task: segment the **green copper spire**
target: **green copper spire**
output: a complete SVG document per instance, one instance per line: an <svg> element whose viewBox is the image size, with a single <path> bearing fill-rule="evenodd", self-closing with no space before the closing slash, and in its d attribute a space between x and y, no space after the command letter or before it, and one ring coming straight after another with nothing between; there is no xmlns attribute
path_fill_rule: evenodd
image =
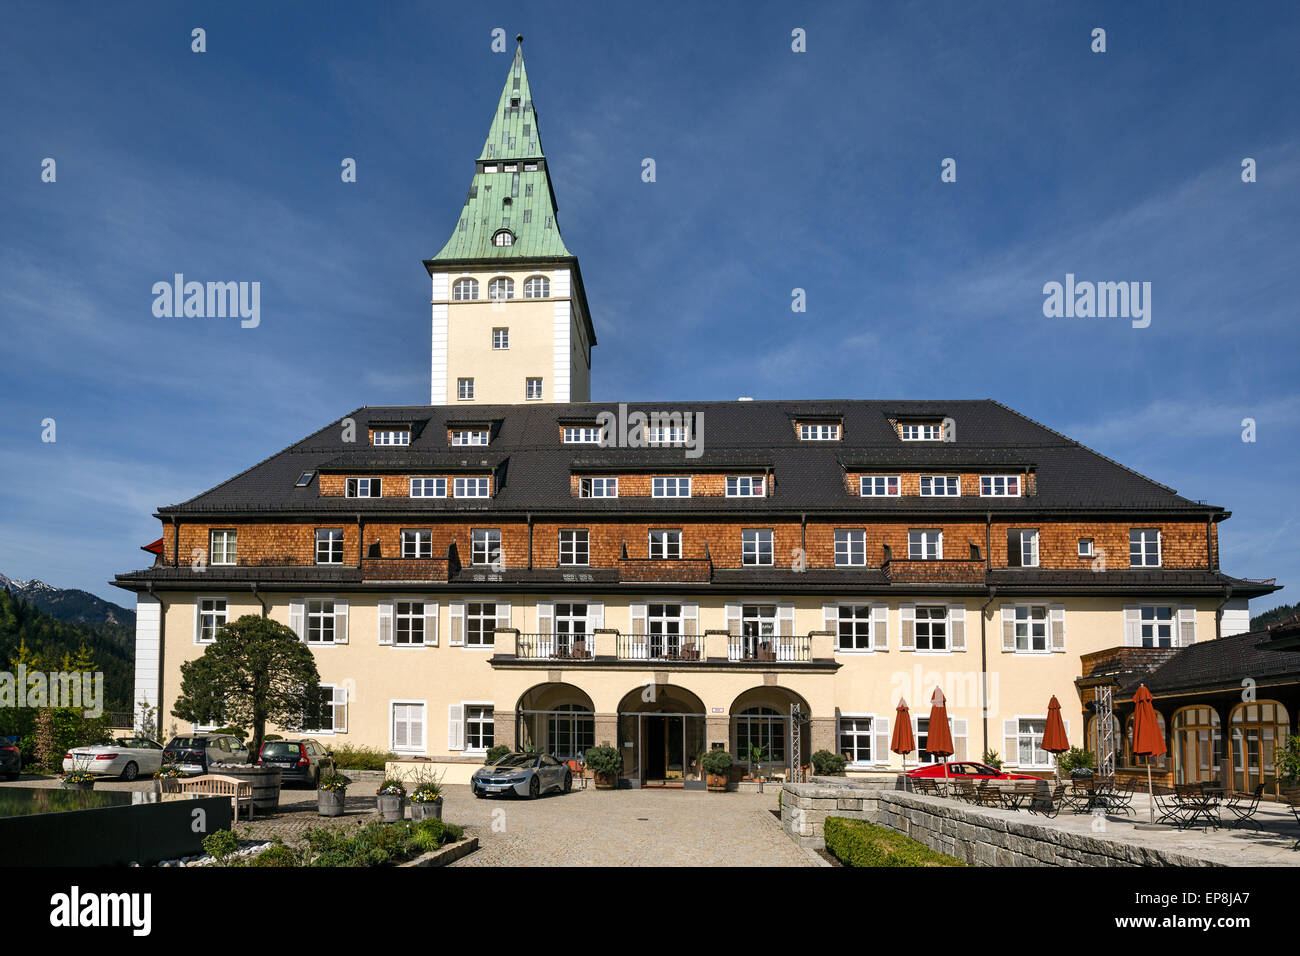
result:
<svg viewBox="0 0 1300 956"><path fill-rule="evenodd" d="M562 241L556 217L556 205L538 129L538 121L522 53L521 35L486 141L476 163L476 171L458 223L450 239L429 263L449 261L533 259L541 257L572 257Z"/></svg>

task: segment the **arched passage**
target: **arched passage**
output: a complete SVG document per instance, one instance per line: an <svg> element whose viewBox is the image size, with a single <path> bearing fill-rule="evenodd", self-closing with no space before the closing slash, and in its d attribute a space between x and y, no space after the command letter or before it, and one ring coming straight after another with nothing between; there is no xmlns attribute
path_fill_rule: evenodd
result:
<svg viewBox="0 0 1300 956"><path fill-rule="evenodd" d="M550 754L563 761L576 759L595 744L595 722L593 702L587 693L575 685L557 682L534 685L520 697L516 706L516 748Z"/></svg>
<svg viewBox="0 0 1300 956"><path fill-rule="evenodd" d="M700 761L706 747L706 712L703 702L696 694L678 685L664 684L650 684L632 689L621 699L618 709L619 735L623 744L624 774L640 781L640 786L659 787L692 787L704 785Z"/></svg>
<svg viewBox="0 0 1300 956"><path fill-rule="evenodd" d="M812 710L801 695L778 685L764 685L745 690L734 699L730 709L730 726L729 745L738 763L742 764L750 776L781 776L787 773L794 757L795 735L799 736L799 759L804 765L809 762L811 736L808 723ZM796 725L791 722L792 705L804 717Z"/></svg>

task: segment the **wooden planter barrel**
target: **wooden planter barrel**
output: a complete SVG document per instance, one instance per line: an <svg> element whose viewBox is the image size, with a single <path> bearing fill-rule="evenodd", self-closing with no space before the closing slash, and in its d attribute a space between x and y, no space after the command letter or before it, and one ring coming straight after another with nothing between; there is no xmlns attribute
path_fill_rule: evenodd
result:
<svg viewBox="0 0 1300 956"><path fill-rule="evenodd" d="M211 773L229 776L252 784L253 792L253 806L257 814L276 812L278 808L281 786L281 771L279 767L252 765L232 765L214 764L210 769Z"/></svg>
<svg viewBox="0 0 1300 956"><path fill-rule="evenodd" d="M323 817L338 817L343 815L345 809L346 789L334 791L328 791L322 790L318 791L318 814Z"/></svg>
<svg viewBox="0 0 1300 956"><path fill-rule="evenodd" d="M727 789L728 777L724 774L714 774L710 773L706 775L706 782L708 791L713 792L725 792Z"/></svg>
<svg viewBox="0 0 1300 956"><path fill-rule="evenodd" d="M402 795L392 795L378 794L377 799L377 806L385 822L396 822L403 819L406 802L406 797Z"/></svg>
<svg viewBox="0 0 1300 956"><path fill-rule="evenodd" d="M409 803L411 814L411 820L416 821L427 819L442 819L443 802L439 800L427 802L413 802Z"/></svg>
<svg viewBox="0 0 1300 956"><path fill-rule="evenodd" d="M599 773L594 773L595 788L599 790L611 790L617 788L618 779L618 775L611 773L607 774Z"/></svg>

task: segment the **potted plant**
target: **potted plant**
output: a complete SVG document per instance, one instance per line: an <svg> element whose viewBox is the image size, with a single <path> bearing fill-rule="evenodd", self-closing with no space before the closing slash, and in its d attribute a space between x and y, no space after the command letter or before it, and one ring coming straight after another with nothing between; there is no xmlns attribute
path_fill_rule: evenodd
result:
<svg viewBox="0 0 1300 956"><path fill-rule="evenodd" d="M733 762L733 758L727 751L720 749L707 751L701 758L701 764L706 776L707 789L712 792L724 792L727 788L728 778Z"/></svg>
<svg viewBox="0 0 1300 956"><path fill-rule="evenodd" d="M608 790L616 788L622 768L622 758L621 753L618 749L608 746L598 746L589 749L586 754L587 768L593 772L596 789Z"/></svg>
<svg viewBox="0 0 1300 956"><path fill-rule="evenodd" d="M72 769L61 773L62 789L79 790L90 790L94 788L95 777L89 771L90 759L80 756L74 757L70 753L66 756L72 760Z"/></svg>
<svg viewBox="0 0 1300 956"><path fill-rule="evenodd" d="M377 806L385 822L397 822L404 818L407 789L399 778L386 777L377 792Z"/></svg>
<svg viewBox="0 0 1300 956"><path fill-rule="evenodd" d="M843 774L848 760L842 755L823 749L815 752L810 756L814 773L819 776L831 776Z"/></svg>
<svg viewBox="0 0 1300 956"><path fill-rule="evenodd" d="M318 814L323 817L338 817L343 815L345 810L346 789L352 779L336 772L330 772L321 777L318 786Z"/></svg>
<svg viewBox="0 0 1300 956"><path fill-rule="evenodd" d="M441 819L443 806L442 775L435 772L427 773L422 770L414 782L414 787L409 795L412 821L417 821L425 819Z"/></svg>
<svg viewBox="0 0 1300 956"><path fill-rule="evenodd" d="M749 750L750 774L752 779L761 783L763 779L762 770L762 763L767 757L767 752L765 747L755 743L751 743Z"/></svg>

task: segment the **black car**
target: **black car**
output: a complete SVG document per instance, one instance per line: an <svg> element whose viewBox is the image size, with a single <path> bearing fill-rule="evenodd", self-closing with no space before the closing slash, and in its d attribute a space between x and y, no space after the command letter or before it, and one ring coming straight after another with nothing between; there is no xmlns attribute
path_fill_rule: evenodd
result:
<svg viewBox="0 0 1300 956"><path fill-rule="evenodd" d="M174 737L164 748L163 759L164 764L174 764L186 773L206 774L213 764L243 764L249 762L249 751L238 738L228 734L198 733L190 735Z"/></svg>
<svg viewBox="0 0 1300 956"><path fill-rule="evenodd" d="M263 765L281 767L281 782L302 782L317 786L322 772L321 763L332 757L332 753L316 740L308 738L296 738L289 740L277 740L264 742L256 762Z"/></svg>
<svg viewBox="0 0 1300 956"><path fill-rule="evenodd" d="M21 774L22 764L21 753L16 743L7 738L0 738L0 776L4 776L8 780L17 780Z"/></svg>

